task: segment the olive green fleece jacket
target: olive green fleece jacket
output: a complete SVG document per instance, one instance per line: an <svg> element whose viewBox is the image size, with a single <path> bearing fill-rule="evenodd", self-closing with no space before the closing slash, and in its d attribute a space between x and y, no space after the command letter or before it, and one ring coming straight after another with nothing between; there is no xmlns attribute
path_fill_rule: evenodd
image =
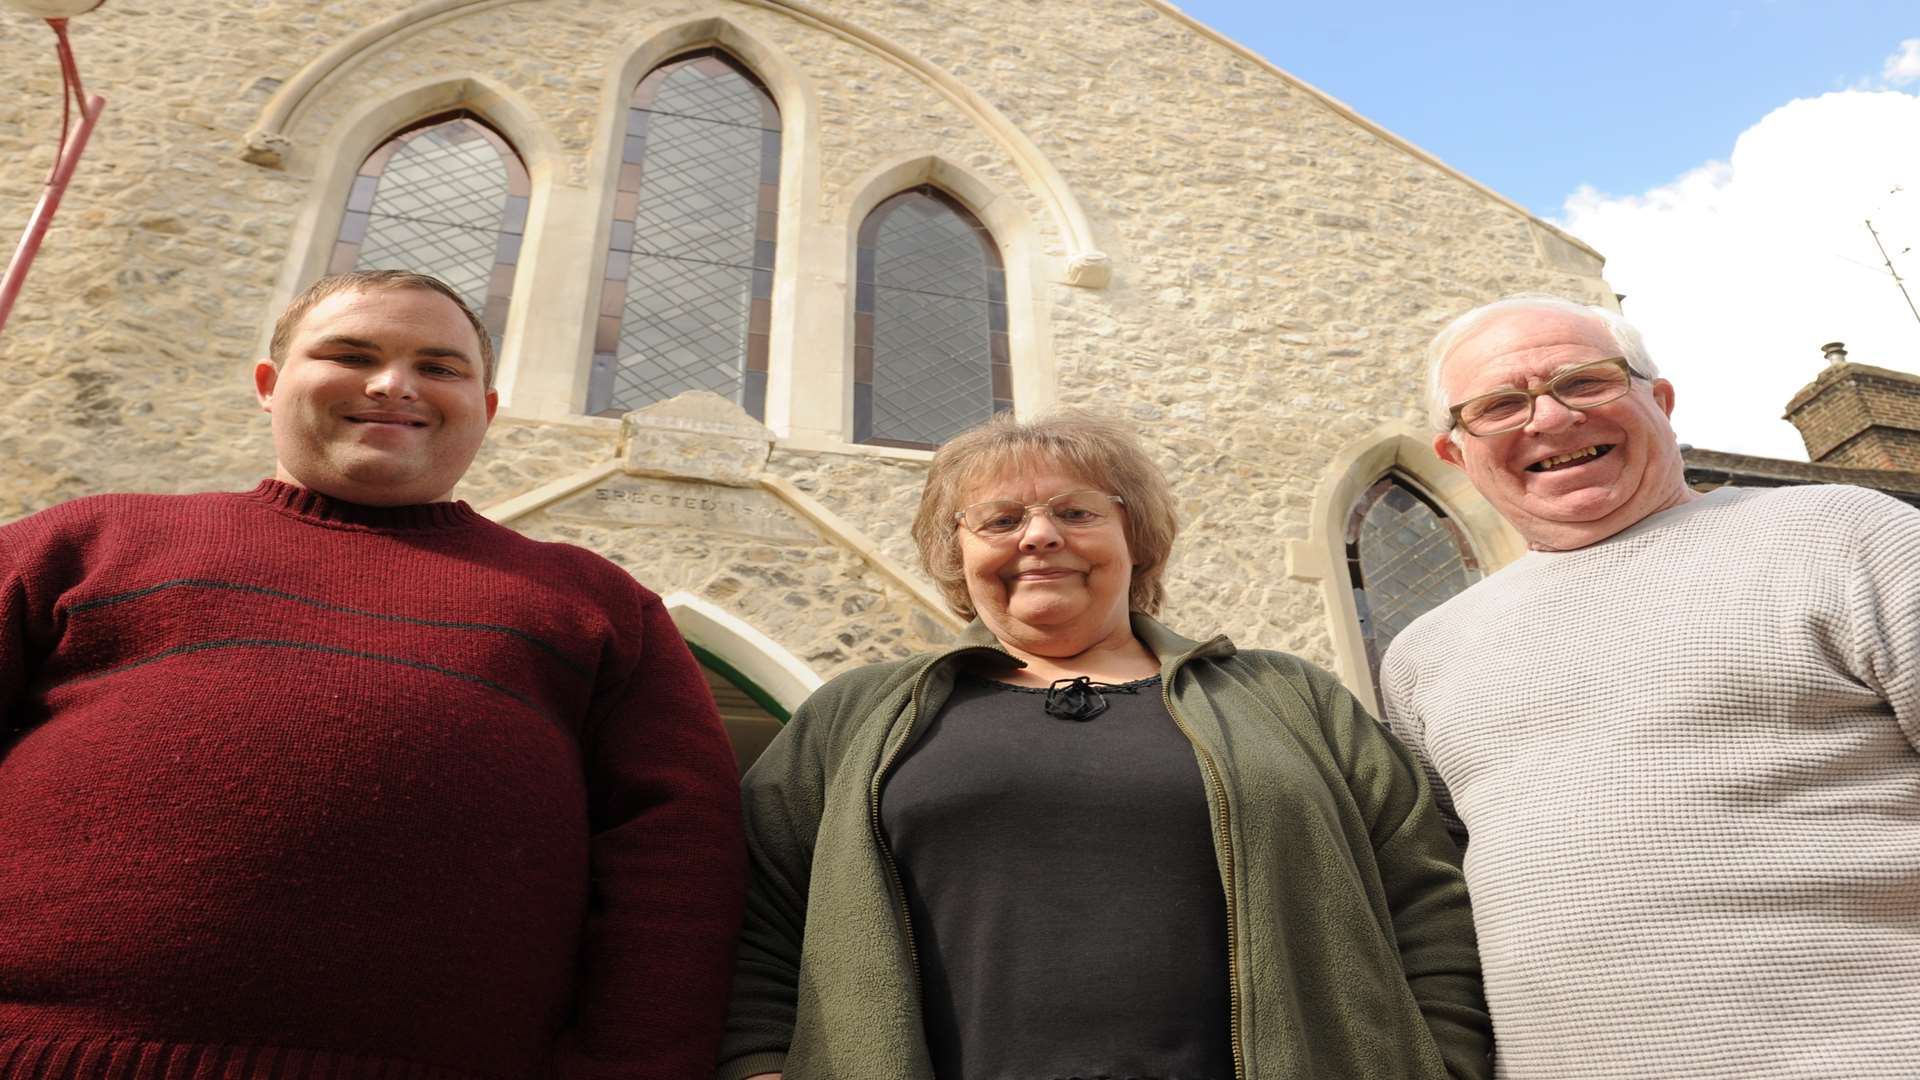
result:
<svg viewBox="0 0 1920 1080"><path fill-rule="evenodd" d="M1285 653L1237 650L1225 637L1196 644L1136 613L1133 632L1159 659L1171 712L1194 743L1213 821L1215 849L1228 902L1235 1053L1240 1080L1377 1080L1490 1077L1491 1035L1460 857L1440 824L1422 772L1406 750L1366 713L1330 674ZM953 651L859 669L831 680L805 703L743 780L752 881L718 1080L783 1071L787 1080L933 1080L923 1032L917 967L898 879L878 825L879 785L924 716L936 714L951 692L957 662L1019 666L977 622Z"/></svg>

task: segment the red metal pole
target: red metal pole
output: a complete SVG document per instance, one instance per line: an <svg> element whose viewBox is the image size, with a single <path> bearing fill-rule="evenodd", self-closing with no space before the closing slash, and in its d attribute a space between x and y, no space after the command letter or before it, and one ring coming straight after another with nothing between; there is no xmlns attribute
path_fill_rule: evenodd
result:
<svg viewBox="0 0 1920 1080"><path fill-rule="evenodd" d="M60 149L52 175L48 179L38 204L0 283L0 331L3 331L13 305L24 284L26 275L69 183L91 133L106 104L105 99L97 95L85 101L79 124L69 135ZM64 35L65 20L49 20L58 36L63 72L64 94L80 94L77 70L73 66Z"/></svg>

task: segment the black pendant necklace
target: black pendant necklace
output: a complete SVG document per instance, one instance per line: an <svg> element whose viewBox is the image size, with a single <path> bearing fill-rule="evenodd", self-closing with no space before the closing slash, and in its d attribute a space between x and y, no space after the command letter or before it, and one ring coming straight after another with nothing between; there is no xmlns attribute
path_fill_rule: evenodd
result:
<svg viewBox="0 0 1920 1080"><path fill-rule="evenodd" d="M1055 680L1046 691L1043 708L1047 714L1055 717L1082 722L1095 718L1107 710L1109 706L1103 695L1113 693L1138 694L1138 684L1110 684L1093 682L1089 676L1082 676Z"/></svg>

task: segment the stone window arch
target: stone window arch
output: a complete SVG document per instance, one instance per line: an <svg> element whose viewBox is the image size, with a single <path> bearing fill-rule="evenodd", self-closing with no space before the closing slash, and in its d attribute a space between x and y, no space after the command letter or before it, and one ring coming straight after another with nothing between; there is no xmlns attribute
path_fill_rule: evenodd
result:
<svg viewBox="0 0 1920 1080"><path fill-rule="evenodd" d="M628 104L585 411L615 416L694 388L715 392L734 401L756 418L764 420L779 196L782 122L777 104L761 80L731 55L714 47L672 57L641 78Z"/></svg>
<svg viewBox="0 0 1920 1080"><path fill-rule="evenodd" d="M1345 534L1347 570L1368 667L1376 687L1382 659L1394 638L1414 620L1481 579L1481 567L1463 530L1451 519L1439 503L1401 473L1389 471L1360 494L1351 505Z"/></svg>
<svg viewBox="0 0 1920 1080"><path fill-rule="evenodd" d="M963 204L935 186L924 184L886 198L867 215L859 231L856 264L853 425L854 442L927 449L1013 406L1006 275L993 235Z"/></svg>
<svg viewBox="0 0 1920 1080"><path fill-rule="evenodd" d="M446 281L480 316L498 348L505 325L528 215L531 190L527 168L513 145L474 113L459 110L422 119L391 136L369 154L353 177L328 268L330 273L361 269L401 269L428 274Z"/></svg>

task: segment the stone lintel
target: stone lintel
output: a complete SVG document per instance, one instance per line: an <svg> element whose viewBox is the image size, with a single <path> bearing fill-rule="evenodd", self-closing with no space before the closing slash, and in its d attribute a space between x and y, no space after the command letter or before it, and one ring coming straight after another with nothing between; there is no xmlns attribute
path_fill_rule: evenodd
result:
<svg viewBox="0 0 1920 1080"><path fill-rule="evenodd" d="M732 401L707 391L689 391L623 416L618 453L624 471L630 474L696 481L738 487L754 487L766 465L775 436Z"/></svg>
<svg viewBox="0 0 1920 1080"><path fill-rule="evenodd" d="M690 480L641 475L621 475L608 478L552 504L545 510L554 517L604 525L661 527L678 530L728 534L773 543L811 547L822 543L815 530L767 491Z"/></svg>

